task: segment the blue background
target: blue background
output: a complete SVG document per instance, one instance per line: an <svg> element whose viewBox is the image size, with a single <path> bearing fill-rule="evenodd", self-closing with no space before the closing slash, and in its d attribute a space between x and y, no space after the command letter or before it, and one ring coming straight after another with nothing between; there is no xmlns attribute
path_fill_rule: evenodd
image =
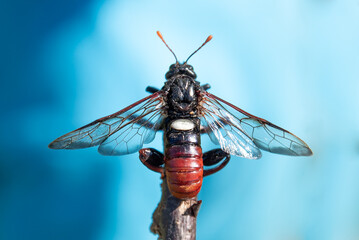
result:
<svg viewBox="0 0 359 240"><path fill-rule="evenodd" d="M296 240L303 239L350 240L359 239L359 52L359 0L351 0L189 1L185 0L174 3L167 1L92 0L32 1L0 1L0 80L1 131L0 150L0 239L157 239L149 230L152 214L160 198L160 177L144 167L135 154L121 157L107 157L99 155L95 148L73 151L55 151L47 148L48 143L59 136L103 116L113 113L147 95L144 90L147 85L161 87L169 65L174 62L173 57L154 33L160 29L168 43L182 61L203 42L210 33L214 39L190 60L196 71L199 81L213 85L210 92L227 100L253 114L264 118L294 133L307 142L314 152L314 157L287 157L264 152L262 160L255 161L234 157L227 167L220 172L205 179L199 197L203 202L198 219L198 239ZM157 138L150 146L162 149L161 136L157 133ZM204 150L211 147L204 138Z"/></svg>

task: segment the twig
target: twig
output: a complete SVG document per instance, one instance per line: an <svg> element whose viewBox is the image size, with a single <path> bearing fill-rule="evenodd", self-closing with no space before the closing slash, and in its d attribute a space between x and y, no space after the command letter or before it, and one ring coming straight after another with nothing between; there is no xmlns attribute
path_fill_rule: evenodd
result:
<svg viewBox="0 0 359 240"><path fill-rule="evenodd" d="M197 201L197 197L185 200L178 199L171 195L168 188L167 183L166 177L164 177L161 185L162 191L162 196L160 202L152 216L153 222L150 228L151 232L159 235L158 239L169 240L196 240L196 225L197 215L200 209L201 201Z"/></svg>

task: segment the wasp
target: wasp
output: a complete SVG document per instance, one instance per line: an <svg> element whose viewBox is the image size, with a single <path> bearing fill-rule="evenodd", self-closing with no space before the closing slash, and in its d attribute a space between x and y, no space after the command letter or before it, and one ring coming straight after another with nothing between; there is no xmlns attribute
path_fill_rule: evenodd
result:
<svg viewBox="0 0 359 240"><path fill-rule="evenodd" d="M159 37L175 57L176 62L170 66L165 76L166 81L160 90L149 86L146 90L152 94L115 113L97 120L58 138L49 144L50 149L79 149L97 146L100 154L112 156L130 154L139 151L139 157L143 164L152 170L160 173L166 177L171 194L180 199L187 199L197 196L201 188L203 177L219 171L229 162L231 154L237 156L249 159L257 159L261 157L261 150L273 153L294 156L309 156L313 153L306 143L290 132L264 119L255 116L208 92L209 84L202 85L196 80L197 76L192 66L187 63L190 58L208 42L212 39L211 34L200 47L190 55L184 63L179 63L176 56L163 38L161 33L157 31ZM143 148L143 145L151 143L155 137L156 132L163 130L164 154L154 148ZM202 154L201 142L201 134L207 134L213 143L221 147Z"/></svg>

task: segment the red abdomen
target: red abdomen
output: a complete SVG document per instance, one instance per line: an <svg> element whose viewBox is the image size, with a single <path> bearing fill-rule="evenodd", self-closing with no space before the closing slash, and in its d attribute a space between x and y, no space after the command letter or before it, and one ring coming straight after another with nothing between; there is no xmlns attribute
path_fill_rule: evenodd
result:
<svg viewBox="0 0 359 240"><path fill-rule="evenodd" d="M165 172L169 189L173 196L177 198L183 199L195 197L199 192L201 188L202 184L203 176L203 171L202 150L200 146L186 144L182 145L177 145L171 146L165 150Z"/></svg>

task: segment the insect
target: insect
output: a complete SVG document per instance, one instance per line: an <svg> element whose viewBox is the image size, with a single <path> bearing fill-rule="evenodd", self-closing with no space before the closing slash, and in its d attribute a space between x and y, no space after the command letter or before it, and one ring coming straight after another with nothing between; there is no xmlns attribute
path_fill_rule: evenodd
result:
<svg viewBox="0 0 359 240"><path fill-rule="evenodd" d="M49 148L56 149L77 149L98 146L98 151L104 155L122 155L129 154L139 151L139 157L143 164L150 169L166 176L169 189L172 195L180 199L188 199L196 196L201 189L203 177L214 173L222 169L230 161L230 155L251 159L257 159L261 157L260 149L274 153L293 156L309 156L313 153L306 143L288 131L275 125L268 121L250 114L226 101L208 92L209 84L201 85L196 79L196 75L192 66L186 63L192 56L208 42L212 39L211 34L198 49L191 54L183 64L179 63L176 56L163 38L161 32L156 33L175 57L176 62L170 66L165 76L166 81L162 89L147 87L147 91L152 94L115 113L97 120L62 136L50 143ZM157 132L163 130L164 154L154 148L142 148L144 144L152 142ZM213 143L221 147L202 154L201 142L201 134L208 134ZM204 171L204 166L209 167Z"/></svg>

